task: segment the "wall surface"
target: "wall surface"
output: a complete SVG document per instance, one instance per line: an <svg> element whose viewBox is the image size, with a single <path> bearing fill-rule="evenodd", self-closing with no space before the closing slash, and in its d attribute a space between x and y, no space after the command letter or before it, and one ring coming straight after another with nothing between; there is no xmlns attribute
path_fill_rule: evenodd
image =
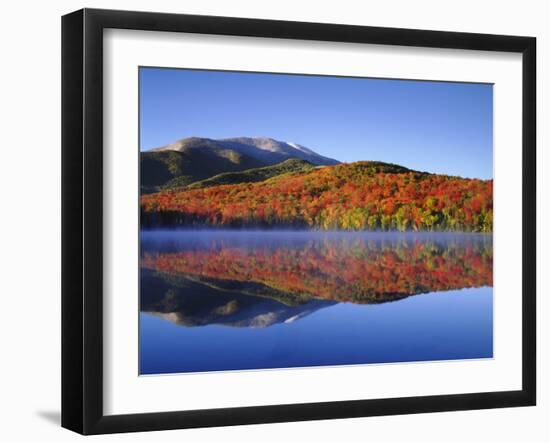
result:
<svg viewBox="0 0 550 443"><path fill-rule="evenodd" d="M266 2L239 0L191 0L186 2L123 0L81 2L55 0L50 2L24 1L5 3L2 8L0 90L0 113L2 124L2 158L0 162L0 183L2 191L1 280L3 307L0 320L0 341L2 356L0 371L0 437L8 442L41 440L63 442L79 440L83 438L59 427L60 397L60 16L82 7L143 10L382 26L536 36L538 40L538 91L539 201L550 194L543 170L550 173L549 156L544 155L542 148L550 119L550 94L542 81L550 76L550 31L545 3L532 0L516 1L464 1L456 2L395 0L390 2L355 2L351 0L332 2L282 0ZM546 376L550 369L549 355L550 325L544 320L550 306L542 295L550 289L550 280L546 271L539 279L539 402L538 407L329 421L94 437L94 441L162 442L167 441L279 441L416 441L429 442L500 441L550 441L550 385ZM549 266L550 245L547 234L541 232L539 244L539 273ZM549 218L547 200L539 210L539 227Z"/></svg>

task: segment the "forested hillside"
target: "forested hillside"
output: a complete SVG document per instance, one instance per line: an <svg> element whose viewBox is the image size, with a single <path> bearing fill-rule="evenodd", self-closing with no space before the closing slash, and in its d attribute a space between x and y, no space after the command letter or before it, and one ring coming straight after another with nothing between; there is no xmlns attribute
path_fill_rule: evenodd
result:
<svg viewBox="0 0 550 443"><path fill-rule="evenodd" d="M396 165L377 162L363 161L308 169L281 174L260 182L219 185L195 189L168 190L141 196L141 218L143 226L187 226L300 228L326 230L442 230L480 232L492 232L493 214L492 180L467 179L415 171Z"/></svg>

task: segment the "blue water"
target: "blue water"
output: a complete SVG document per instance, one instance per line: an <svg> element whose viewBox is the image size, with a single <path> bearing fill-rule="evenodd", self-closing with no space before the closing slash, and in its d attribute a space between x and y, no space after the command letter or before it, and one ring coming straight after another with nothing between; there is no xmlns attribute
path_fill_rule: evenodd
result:
<svg viewBox="0 0 550 443"><path fill-rule="evenodd" d="M140 374L153 374L420 361L484 358L493 357L492 239L488 236L468 234L385 234L323 233L177 232L142 232L141 253ZM298 290L286 283L298 275L308 282L304 290L297 279ZM399 294L382 290L386 282L398 281ZM371 283L375 276L387 279L379 284ZM364 295L350 294L349 288L356 288ZM341 262L346 264L340 271L331 273ZM334 298L325 288L334 286ZM413 272L403 272L411 266L416 266ZM440 273L433 280L429 273Z"/></svg>

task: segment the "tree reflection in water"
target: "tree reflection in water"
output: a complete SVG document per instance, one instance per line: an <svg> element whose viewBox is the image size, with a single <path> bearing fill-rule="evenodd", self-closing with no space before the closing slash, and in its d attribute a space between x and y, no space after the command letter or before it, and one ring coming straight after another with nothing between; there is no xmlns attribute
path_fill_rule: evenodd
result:
<svg viewBox="0 0 550 443"><path fill-rule="evenodd" d="M141 270L141 311L154 313L179 324L190 326L213 324L222 324L245 327L264 327L276 323L294 321L322 308L341 302L368 304L393 301L417 294L486 286L492 286L493 272L492 236L487 235L461 234L394 234L357 234L294 236L286 234L246 237L242 232L240 236L226 237L220 234L198 241L196 235L183 235L183 241L168 243L142 241Z"/></svg>

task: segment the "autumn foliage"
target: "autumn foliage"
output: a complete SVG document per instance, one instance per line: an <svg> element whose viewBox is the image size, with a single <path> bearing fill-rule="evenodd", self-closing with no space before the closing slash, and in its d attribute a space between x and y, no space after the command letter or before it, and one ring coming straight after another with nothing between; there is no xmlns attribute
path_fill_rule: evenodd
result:
<svg viewBox="0 0 550 443"><path fill-rule="evenodd" d="M280 175L261 182L222 185L199 189L188 189L170 190L141 196L141 218L143 226L180 226L261 227L286 227L325 230L431 230L479 232L491 232L493 227L493 180L470 179L398 169L394 172L379 162L357 162L316 168L307 171Z"/></svg>
<svg viewBox="0 0 550 443"><path fill-rule="evenodd" d="M360 303L375 303L399 299L414 294L493 285L493 254L491 241L473 241L473 240L442 243L421 241L379 242L366 239L317 242L312 241L298 247L288 246L273 247L265 246L251 248L221 243L197 250L191 249L178 252L146 252L141 259L141 267L169 275L186 276L194 280L207 279L209 285L219 281L253 282L289 294L341 301L350 301Z"/></svg>

